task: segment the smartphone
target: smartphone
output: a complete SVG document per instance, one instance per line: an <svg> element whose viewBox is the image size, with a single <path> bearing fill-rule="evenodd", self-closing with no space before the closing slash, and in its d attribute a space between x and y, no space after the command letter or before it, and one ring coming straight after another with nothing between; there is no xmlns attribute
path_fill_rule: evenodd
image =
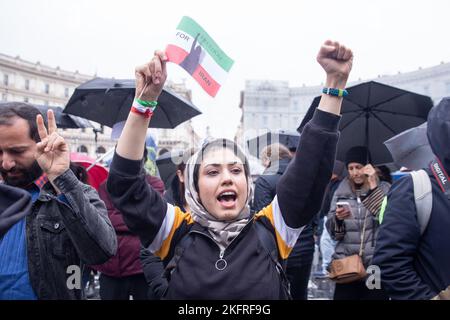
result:
<svg viewBox="0 0 450 320"><path fill-rule="evenodd" d="M336 204L337 207L345 207L348 211L352 212L351 211L350 203L345 201L338 201Z"/></svg>

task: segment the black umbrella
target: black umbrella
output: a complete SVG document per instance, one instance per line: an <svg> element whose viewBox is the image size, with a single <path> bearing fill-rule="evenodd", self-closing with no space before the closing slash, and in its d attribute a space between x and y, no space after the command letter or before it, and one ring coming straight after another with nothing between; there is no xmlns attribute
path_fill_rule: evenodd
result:
<svg viewBox="0 0 450 320"><path fill-rule="evenodd" d="M128 116L135 94L135 80L118 80L112 79L96 78L80 85L75 90L64 110L64 112L82 117L110 127L119 122L126 120ZM197 115L202 113L190 102L168 89L163 89L158 101L158 105L148 127L157 128L173 128Z"/></svg>
<svg viewBox="0 0 450 320"><path fill-rule="evenodd" d="M167 152L157 158L155 162L157 166L160 177L163 181L165 185L166 190L168 190L176 174L177 166L183 159L184 151L173 151L171 152Z"/></svg>
<svg viewBox="0 0 450 320"><path fill-rule="evenodd" d="M263 148L269 145L274 143L278 143L282 144L292 151L297 148L300 137L299 133L295 131L281 130L277 131L270 131L266 133L256 137L252 139L247 140L247 146L251 154L259 159L261 152Z"/></svg>
<svg viewBox="0 0 450 320"><path fill-rule="evenodd" d="M91 128L94 126L86 119L81 118L76 116L64 113L61 107L33 105L40 110L42 114L46 116L47 112L49 109L53 110L57 127L63 129Z"/></svg>
<svg viewBox="0 0 450 320"><path fill-rule="evenodd" d="M393 161L389 151L383 143L390 138L410 128L418 126L427 120L427 114L434 104L429 97L376 82L371 81L347 88L349 95L343 98L342 109L342 118L340 122L340 128L341 133L338 145L337 159L344 161L346 152L353 146L366 146L369 151L368 160L373 164L377 165L389 163ZM304 126L311 118L320 101L320 97L316 97L308 111L299 128L300 133Z"/></svg>

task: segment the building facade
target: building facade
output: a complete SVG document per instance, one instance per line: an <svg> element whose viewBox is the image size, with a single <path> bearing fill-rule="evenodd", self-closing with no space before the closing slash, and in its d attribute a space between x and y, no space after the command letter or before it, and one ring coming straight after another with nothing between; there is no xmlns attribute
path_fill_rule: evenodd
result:
<svg viewBox="0 0 450 320"><path fill-rule="evenodd" d="M269 130L296 130L302 120L315 97L319 95L322 89L322 85L314 86L290 87L287 81L253 80L247 80L245 90L241 93L240 106L242 110L242 118L236 134L236 140L241 143L246 140ZM393 75L385 75L372 79L354 81L347 86L351 86L371 80L421 94L430 96L436 105L444 96L450 96L450 63L443 63L429 68L420 68L415 71Z"/></svg>
<svg viewBox="0 0 450 320"><path fill-rule="evenodd" d="M73 72L60 69L44 65L39 62L34 63L22 59L18 56L16 57L0 54L0 94L2 102L12 101L25 102L37 105L46 106L58 106L63 108L78 85L94 78L96 76L82 74L77 71ZM115 144L109 137L107 133L103 133L99 130L99 126L94 124L95 128L77 129L60 129L61 135L67 140L72 152L81 152L94 158L104 153Z"/></svg>
<svg viewBox="0 0 450 320"><path fill-rule="evenodd" d="M0 102L14 101L25 102L37 105L64 107L77 86L96 77L89 75L81 74L77 71L73 72L43 65L39 62L34 63L24 60L19 57L12 57L0 53ZM61 135L67 140L72 152L78 152L96 158L115 147L116 141L111 139L111 129L92 122L94 128L78 129L60 129ZM199 143L200 139L193 128L191 122L187 121L174 129L151 129L152 134L156 137L159 152L183 149L195 146ZM166 86L191 101L192 97L191 91L187 89L184 83L175 83L168 80Z"/></svg>

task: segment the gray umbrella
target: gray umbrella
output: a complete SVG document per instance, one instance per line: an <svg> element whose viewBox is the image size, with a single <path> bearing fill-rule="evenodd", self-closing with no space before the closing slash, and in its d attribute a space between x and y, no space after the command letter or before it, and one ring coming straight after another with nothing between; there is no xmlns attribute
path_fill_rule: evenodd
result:
<svg viewBox="0 0 450 320"><path fill-rule="evenodd" d="M80 85L75 90L64 110L64 112L82 117L110 127L119 122L127 120L135 94L135 80L123 80L96 78ZM190 102L169 89L164 88L158 100L158 105L150 122L149 127L154 128L173 128L197 115L201 114L201 111Z"/></svg>
<svg viewBox="0 0 450 320"><path fill-rule="evenodd" d="M427 124L426 122L421 125L407 130L384 142L385 145L391 154L395 164L398 168L405 167L411 170L418 170L425 167L433 160L434 156L428 141L427 134Z"/></svg>

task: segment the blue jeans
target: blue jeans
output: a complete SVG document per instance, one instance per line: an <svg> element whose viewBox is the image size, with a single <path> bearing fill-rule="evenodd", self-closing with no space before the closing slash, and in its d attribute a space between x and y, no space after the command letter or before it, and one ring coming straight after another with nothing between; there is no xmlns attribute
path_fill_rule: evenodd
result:
<svg viewBox="0 0 450 320"><path fill-rule="evenodd" d="M322 255L322 270L325 272L332 259L332 256L334 252L336 244L336 241L332 239L331 238L325 225L327 220L327 216L324 219L324 226L320 241L320 248Z"/></svg>

